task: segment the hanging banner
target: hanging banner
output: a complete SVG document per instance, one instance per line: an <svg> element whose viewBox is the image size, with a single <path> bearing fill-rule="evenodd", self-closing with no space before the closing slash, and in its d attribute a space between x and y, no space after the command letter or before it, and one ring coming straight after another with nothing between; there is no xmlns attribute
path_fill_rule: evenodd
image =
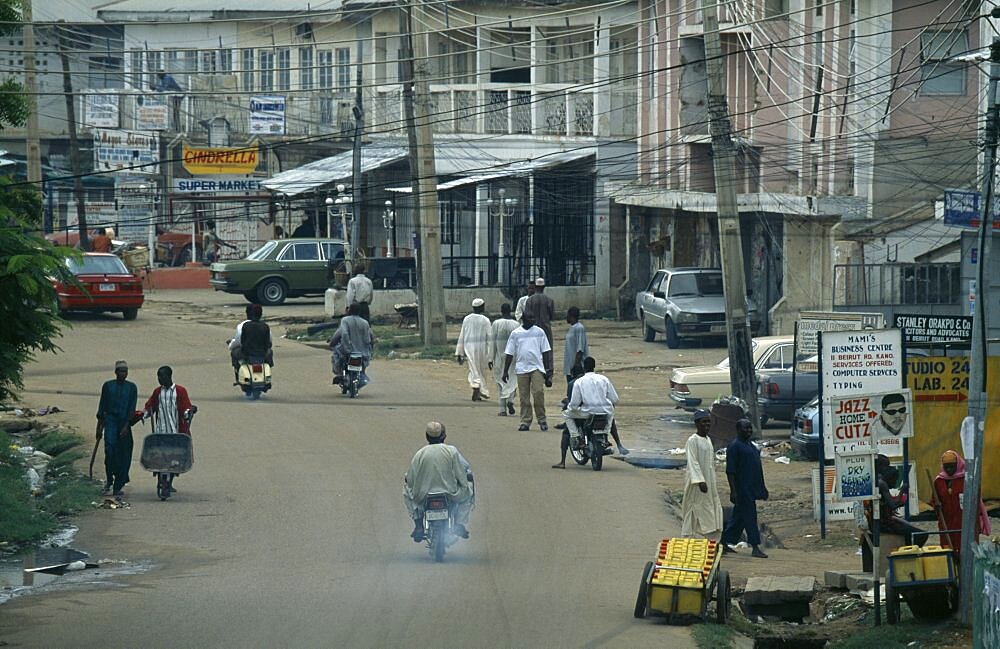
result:
<svg viewBox="0 0 1000 649"><path fill-rule="evenodd" d="M286 101L284 96L252 96L250 100L249 113L249 129L251 134L260 134L281 135L285 133L285 123Z"/></svg>
<svg viewBox="0 0 1000 649"><path fill-rule="evenodd" d="M164 131L169 129L169 111L167 103L158 97L138 97L135 109L136 128L140 130L157 131Z"/></svg>
<svg viewBox="0 0 1000 649"><path fill-rule="evenodd" d="M251 173L256 169L259 159L258 149L254 147L250 148L191 148L186 143L183 147L183 165L186 170L193 175L246 175Z"/></svg>
<svg viewBox="0 0 1000 649"><path fill-rule="evenodd" d="M120 130L94 129L94 141L95 171L105 171L128 170L134 173L159 173L159 149L158 134L152 133Z"/></svg>
<svg viewBox="0 0 1000 649"><path fill-rule="evenodd" d="M84 124L91 127L114 128L119 128L119 98L117 94L99 91L92 94L84 95Z"/></svg>

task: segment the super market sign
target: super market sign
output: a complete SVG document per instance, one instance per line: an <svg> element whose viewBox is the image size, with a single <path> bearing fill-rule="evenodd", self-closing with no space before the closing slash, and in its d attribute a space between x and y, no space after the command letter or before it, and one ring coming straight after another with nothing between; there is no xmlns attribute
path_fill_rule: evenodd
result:
<svg viewBox="0 0 1000 649"><path fill-rule="evenodd" d="M263 179L259 178L225 177L216 177L212 178L174 178L173 191L177 193L216 193L239 194L252 194L261 193L263 189L261 184Z"/></svg>

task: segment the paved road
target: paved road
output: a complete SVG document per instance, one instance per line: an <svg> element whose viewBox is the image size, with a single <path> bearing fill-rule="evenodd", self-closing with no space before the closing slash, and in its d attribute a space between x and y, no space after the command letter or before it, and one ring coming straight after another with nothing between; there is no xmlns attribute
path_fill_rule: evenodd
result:
<svg viewBox="0 0 1000 649"><path fill-rule="evenodd" d="M427 378L420 361L379 362L372 367L373 383L353 402L331 389L327 354L289 341L277 341L275 391L259 403L245 402L233 386L223 344L228 328L173 317L153 301L132 324L116 318L80 318L61 342L62 354L41 356L26 374L26 402L52 403L77 414L81 428L91 431L100 382L111 377L114 359L127 358L142 396L153 390L156 366L168 361L201 409L194 423L196 468L177 479L178 494L166 503L156 500L153 478L135 462L127 494L131 510L97 510L82 517L76 545L98 558L154 563L154 569L99 585L21 597L0 607L0 642L20 647L689 647L689 630L631 616L640 570L660 538L679 531L666 517L656 474L610 460L601 474L577 467L561 471L549 469L559 439L555 432L515 433L516 420L496 417L492 405L475 404L443 382ZM433 564L425 548L412 543L400 495L401 477L429 419L440 419L474 466L480 495L471 519L472 538L453 547L443 564Z"/></svg>

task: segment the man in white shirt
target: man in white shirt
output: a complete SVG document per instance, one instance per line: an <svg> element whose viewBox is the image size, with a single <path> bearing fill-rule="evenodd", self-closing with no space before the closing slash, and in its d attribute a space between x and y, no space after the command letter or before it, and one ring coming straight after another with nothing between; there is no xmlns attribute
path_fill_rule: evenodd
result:
<svg viewBox="0 0 1000 649"><path fill-rule="evenodd" d="M353 267L354 276L348 281L347 288L345 314L352 304L359 304L361 311L357 314L369 322L369 307L373 299L373 283L365 274L366 269L364 265L359 263Z"/></svg>
<svg viewBox="0 0 1000 649"><path fill-rule="evenodd" d="M574 381L569 402L563 413L566 425L561 444L561 460L551 468L565 468L565 455L571 443L577 444L581 435L577 420L586 419L593 415L607 415L609 419L608 427L621 455L626 455L630 452L621 443L614 420L615 405L620 400L610 380L606 376L595 373L596 359L588 356L583 362L585 374Z"/></svg>
<svg viewBox="0 0 1000 649"><path fill-rule="evenodd" d="M518 431L528 431L532 420L532 402L534 406L535 417L538 421L540 430L544 431L548 429L545 410L543 387L552 387L552 352L548 339L540 328L536 327L530 315L524 314L521 328L515 330L510 334L505 351L505 364L501 380L507 382L510 366L516 359L515 368L520 404L521 421Z"/></svg>

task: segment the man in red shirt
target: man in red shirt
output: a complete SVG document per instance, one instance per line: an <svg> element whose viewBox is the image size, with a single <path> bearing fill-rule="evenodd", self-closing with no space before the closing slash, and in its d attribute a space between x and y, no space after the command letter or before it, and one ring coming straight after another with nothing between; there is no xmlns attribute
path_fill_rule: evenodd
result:
<svg viewBox="0 0 1000 649"><path fill-rule="evenodd" d="M197 411L197 406L192 405L187 392L185 388L174 383L172 379L172 369L168 366L161 366L157 372L157 378L159 385L153 392L145 404L142 418L151 418L153 422L153 434L184 434L190 436L190 420ZM175 474L169 474L168 481L171 493L176 491L171 484Z"/></svg>

